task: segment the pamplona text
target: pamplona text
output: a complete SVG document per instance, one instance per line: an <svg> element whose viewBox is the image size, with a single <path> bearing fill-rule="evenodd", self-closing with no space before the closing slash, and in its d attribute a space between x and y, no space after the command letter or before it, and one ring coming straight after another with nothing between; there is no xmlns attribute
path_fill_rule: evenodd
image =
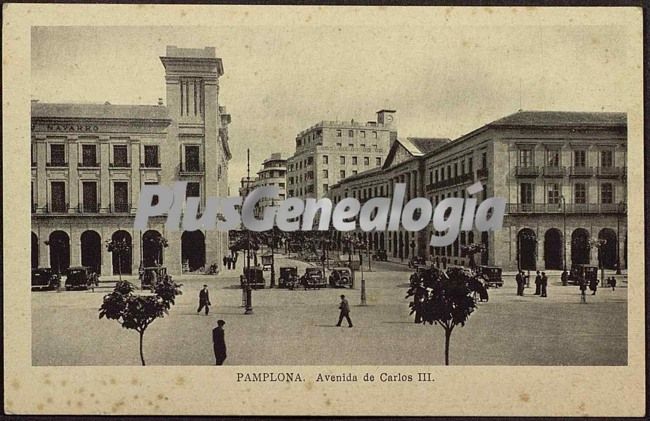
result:
<svg viewBox="0 0 650 421"><path fill-rule="evenodd" d="M405 202L406 183L394 184L393 198L377 197L369 199L362 204L356 198L347 197L334 204L329 198L313 199L289 198L279 201L279 188L270 186L256 188L244 198L238 196L230 197L208 197L203 211L199 211L200 197L186 197L186 182L176 182L172 188L159 185L142 185L134 228L142 231L146 230L149 218L167 215L166 228L172 231L180 230L191 231L200 229L225 231L241 228L242 223L246 229L259 232L270 230L275 224L282 231L327 231L333 229L345 232L360 229L365 232L376 231L397 231L401 227L408 231L420 231L432 223L435 231L431 237L430 246L442 247L452 244L458 237L460 231L485 231L501 229L505 210L505 199L496 197L487 198L480 203L472 196L484 190L480 181L466 188L468 198L447 197L434 207L429 199L417 197ZM255 216L256 205L263 199L272 200L274 205L264 206L261 215Z"/></svg>

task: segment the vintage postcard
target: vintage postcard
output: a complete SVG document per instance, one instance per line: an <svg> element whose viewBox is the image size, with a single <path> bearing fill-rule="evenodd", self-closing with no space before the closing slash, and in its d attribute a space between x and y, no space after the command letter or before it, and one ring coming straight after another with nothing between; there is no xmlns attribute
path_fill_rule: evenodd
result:
<svg viewBox="0 0 650 421"><path fill-rule="evenodd" d="M641 416L645 412L642 13L638 8L507 8L94 5L10 4L3 8L3 132L5 413L18 414Z"/></svg>

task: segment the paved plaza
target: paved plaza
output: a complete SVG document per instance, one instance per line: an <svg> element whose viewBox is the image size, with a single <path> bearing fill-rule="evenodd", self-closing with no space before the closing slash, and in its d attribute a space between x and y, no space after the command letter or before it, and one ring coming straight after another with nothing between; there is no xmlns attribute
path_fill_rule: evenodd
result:
<svg viewBox="0 0 650 421"><path fill-rule="evenodd" d="M405 298L410 272L403 264L373 262L373 271L365 274L368 306L360 306L359 272L355 289L288 290L268 289L253 291L254 315L244 315L239 279L241 267L215 276L199 275L176 277L183 285L183 292L168 316L153 323L145 334L144 353L148 365L214 365L210 332L218 319L224 319L228 352L227 365L444 365L444 332L439 326L414 324ZM455 329L451 341L450 359L452 365L626 365L627 358L627 282L620 282L616 291L600 287L596 296L588 295L586 304L581 304L577 286L560 286L558 276L551 275L548 298L535 297L530 287L523 298L516 296L514 278L506 276L504 288L490 290L490 302L480 304L465 327ZM117 322L98 319L98 309L107 290L100 292L32 292L32 356L34 365L139 365L138 333L122 328ZM348 295L354 328L337 327L339 294ZM212 307L209 316L197 315L198 293L204 283L209 285ZM301 274L308 264L279 257L276 266L297 265ZM267 285L271 274L266 271Z"/></svg>

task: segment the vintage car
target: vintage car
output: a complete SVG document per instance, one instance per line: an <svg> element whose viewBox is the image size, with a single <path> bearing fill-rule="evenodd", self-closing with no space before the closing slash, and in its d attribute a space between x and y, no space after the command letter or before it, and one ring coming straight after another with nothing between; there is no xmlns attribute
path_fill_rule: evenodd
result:
<svg viewBox="0 0 650 421"><path fill-rule="evenodd" d="M295 288L298 284L298 274L297 267L281 267L280 272L278 286L280 288L287 288L291 289Z"/></svg>
<svg viewBox="0 0 650 421"><path fill-rule="evenodd" d="M329 285L332 287L352 287L352 273L350 269L346 267L335 267L332 271L329 277Z"/></svg>
<svg viewBox="0 0 650 421"><path fill-rule="evenodd" d="M417 266L421 266L426 265L425 257L417 256L412 258L411 258L408 263L408 267L411 268L416 268Z"/></svg>
<svg viewBox="0 0 650 421"><path fill-rule="evenodd" d="M387 255L386 250L382 249L379 249L381 250L377 250L372 256L372 259L378 261L387 261Z"/></svg>
<svg viewBox="0 0 650 421"><path fill-rule="evenodd" d="M483 278L486 286L489 287L494 287L498 288L503 286L504 283L502 277L502 269L499 267L494 267L481 265L476 267L475 271L477 275Z"/></svg>
<svg viewBox="0 0 650 421"><path fill-rule="evenodd" d="M597 279L598 273L598 267L585 264L573 264L570 272L568 278L569 282L578 285L582 282L589 284L593 280Z"/></svg>
<svg viewBox="0 0 650 421"><path fill-rule="evenodd" d="M142 290L147 289L153 289L157 282L164 278L168 277L166 267L162 266L156 266L152 267L146 267L141 269L139 275Z"/></svg>
<svg viewBox="0 0 650 421"><path fill-rule="evenodd" d="M265 280L263 275L263 271L262 267L258 266L251 266L250 268L244 267L243 269L243 273L240 277L241 288L245 288L247 281L252 289L261 289L265 288Z"/></svg>
<svg viewBox="0 0 650 421"><path fill-rule="evenodd" d="M90 267L80 266L75 267L71 267L66 270L65 290L81 289L88 290L86 289L93 288L98 285L98 275Z"/></svg>
<svg viewBox="0 0 650 421"><path fill-rule="evenodd" d="M37 290L56 290L60 287L60 283L61 279L59 274L55 273L51 268L32 268L32 291Z"/></svg>
<svg viewBox="0 0 650 421"><path fill-rule="evenodd" d="M305 269L305 274L300 278L299 283L305 289L317 289L326 287L327 285L322 269L315 267L309 267Z"/></svg>

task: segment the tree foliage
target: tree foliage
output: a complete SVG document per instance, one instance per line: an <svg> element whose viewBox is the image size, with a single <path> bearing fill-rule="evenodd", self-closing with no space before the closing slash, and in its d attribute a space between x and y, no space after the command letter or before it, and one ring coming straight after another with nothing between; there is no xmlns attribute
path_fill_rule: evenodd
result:
<svg viewBox="0 0 650 421"><path fill-rule="evenodd" d="M478 284L473 273L459 268L450 268L446 273L434 267L421 272L412 279L410 287L406 296L415 298L410 304L411 314L416 313L416 321L424 324L439 325L445 330L445 364L449 365L449 344L452 331L457 326L464 326L472 312L476 309L476 302L473 295Z"/></svg>
<svg viewBox="0 0 650 421"><path fill-rule="evenodd" d="M175 303L175 296L182 294L181 285L173 282L171 277L164 277L155 285L153 295L142 295L134 294L135 286L127 281L119 281L112 292L104 296L102 304L99 309L99 319L106 317L110 320L115 320L124 328L137 331L140 336L140 354L142 365L145 365L143 350L143 338L146 330L156 319L164 317Z"/></svg>

